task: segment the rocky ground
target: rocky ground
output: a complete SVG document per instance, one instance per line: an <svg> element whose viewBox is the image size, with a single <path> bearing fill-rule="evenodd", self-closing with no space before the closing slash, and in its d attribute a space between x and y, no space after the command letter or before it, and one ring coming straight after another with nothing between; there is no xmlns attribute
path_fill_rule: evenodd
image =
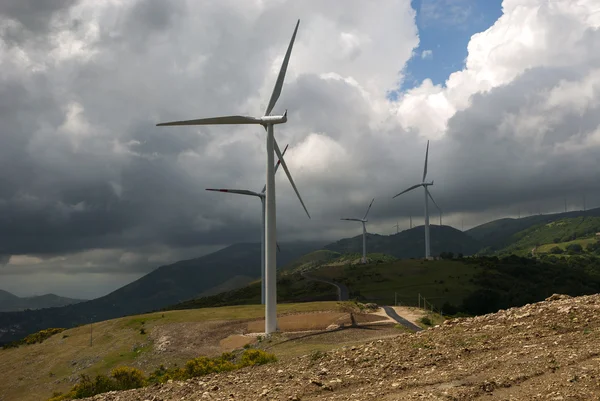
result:
<svg viewBox="0 0 600 401"><path fill-rule="evenodd" d="M555 294L546 301L475 318L447 320L443 325L416 333L403 333L398 336L340 348L326 353L315 353L273 364L199 378L185 382L174 382L131 391L107 393L90 398L94 400L117 401L234 400L492 400L600 400L600 295L572 298Z"/></svg>

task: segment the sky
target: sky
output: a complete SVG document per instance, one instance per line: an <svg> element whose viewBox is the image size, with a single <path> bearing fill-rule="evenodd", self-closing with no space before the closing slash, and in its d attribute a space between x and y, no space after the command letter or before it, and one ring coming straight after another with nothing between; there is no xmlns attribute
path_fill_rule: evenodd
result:
<svg viewBox="0 0 600 401"><path fill-rule="evenodd" d="M290 144L285 159L313 219L308 220L281 170L276 179L278 241L339 239L361 234L360 226L338 219L362 216L374 196L367 229L370 233L391 234L397 221L403 228L423 222L423 194L416 191L391 199L395 194L421 180L426 142L430 140L428 180L435 180L431 192L443 212L444 224L466 229L496 218L563 211L566 198L570 210L599 206L600 94L600 5L597 0L379 0L377 7L362 0L331 1L241 0L165 2L161 0L4 0L0 7L0 288L22 296L49 293L88 299L106 294L161 265L206 254L233 243L259 241L261 204L255 199L203 190L222 187L260 191L265 181L265 134L261 126L155 127L158 122L233 114L260 116L265 109L297 18L301 20L284 87L274 112L288 111L288 123L276 126L275 135L280 147Z"/></svg>

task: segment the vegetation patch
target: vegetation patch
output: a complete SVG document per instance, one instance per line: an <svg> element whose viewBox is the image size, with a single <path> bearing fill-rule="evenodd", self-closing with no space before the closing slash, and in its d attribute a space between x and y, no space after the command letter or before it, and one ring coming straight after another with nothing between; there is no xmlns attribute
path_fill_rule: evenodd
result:
<svg viewBox="0 0 600 401"><path fill-rule="evenodd" d="M78 383L68 392L64 394L56 394L48 401L58 401L84 398L111 391L134 389L158 383L164 383L170 380L185 380L214 373L226 372L250 366L260 365L277 361L276 356L257 349L248 349L239 354L224 353L218 358L199 357L188 361L184 368L171 367L167 368L162 365L147 377L141 370L130 367L117 367L111 371L110 376L98 375L93 379L86 375L82 374Z"/></svg>
<svg viewBox="0 0 600 401"><path fill-rule="evenodd" d="M50 328L48 329L42 330L36 333L31 334L20 340L14 341L3 345L3 349L16 348L22 345L29 345L39 343L41 343L52 336L59 333L63 332L66 328Z"/></svg>

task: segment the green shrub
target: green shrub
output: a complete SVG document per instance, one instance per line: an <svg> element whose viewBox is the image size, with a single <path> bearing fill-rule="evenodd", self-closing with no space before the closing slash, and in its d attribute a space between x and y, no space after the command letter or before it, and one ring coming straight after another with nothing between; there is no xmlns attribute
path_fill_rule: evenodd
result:
<svg viewBox="0 0 600 401"><path fill-rule="evenodd" d="M36 333L31 334L20 340L14 341L7 344L3 345L3 349L16 348L22 345L29 345L37 343L41 343L55 334L61 333L67 329L64 328L51 328L43 330ZM65 338L65 336L62 337Z"/></svg>
<svg viewBox="0 0 600 401"><path fill-rule="evenodd" d="M130 389L139 388L145 386L147 381L142 371L138 369L130 367L118 367L112 370L111 375L115 382L119 390L126 390Z"/></svg>
<svg viewBox="0 0 600 401"><path fill-rule="evenodd" d="M245 350L241 358L240 367L259 365L277 361L275 355L267 353L265 351L254 349Z"/></svg>
<svg viewBox="0 0 600 401"><path fill-rule="evenodd" d="M184 380L213 373L226 372L245 367L269 363L277 360L274 355L261 350L251 349L244 351L236 362L237 357L235 353L227 352L216 358L201 357L190 360L186 363L185 368L166 368L163 364L146 378L143 372L137 369L129 367L117 367L111 371L111 377L99 374L93 381L88 375L81 375L79 382L66 394L56 394L48 401L61 401L89 397L109 391L134 389L157 383L164 383L170 380Z"/></svg>
<svg viewBox="0 0 600 401"><path fill-rule="evenodd" d="M424 325L427 326L432 326L433 324L430 318L426 316L423 317L418 320Z"/></svg>

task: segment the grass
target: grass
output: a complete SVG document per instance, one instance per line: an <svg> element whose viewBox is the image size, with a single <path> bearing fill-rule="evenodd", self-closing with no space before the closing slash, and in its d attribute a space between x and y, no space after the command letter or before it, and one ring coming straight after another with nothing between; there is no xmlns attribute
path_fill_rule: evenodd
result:
<svg viewBox="0 0 600 401"><path fill-rule="evenodd" d="M159 312L110 320L93 324L93 344L90 348L90 325L73 328L52 336L43 342L0 351L0 369L4 372L20 372L13 375L4 374L4 380L0 381L0 394L8 400L18 399L23 401L47 399L56 391L67 392L73 384L69 380L75 379L82 373L92 376L99 374L108 374L114 367L126 365L140 368L147 373L159 366L147 363L149 355L153 353L152 330L164 326L224 320L251 319L264 317L264 305L248 305L203 309ZM282 314L334 310L338 308L337 302L315 302L299 304L278 304L278 314ZM172 363L183 364L188 358L164 355L166 365ZM144 327L148 334L140 334L140 327ZM18 377L27 378L20 381Z"/></svg>
<svg viewBox="0 0 600 401"><path fill-rule="evenodd" d="M537 245L537 253L548 253L554 246L558 246L563 249L570 244L581 244L585 250L585 245L595 242L595 233L600 231L600 217L586 216L579 216L571 218L564 218L549 222L546 222L534 225L516 233L510 237L510 241L505 248L498 252L502 254L514 254L520 256L531 254L531 250Z"/></svg>
<svg viewBox="0 0 600 401"><path fill-rule="evenodd" d="M542 245L537 248L537 253L550 253L550 250L555 247L558 247L565 251L566 247L572 244L577 244L581 245L583 249L589 244L597 242L597 238L585 238L583 239L578 239L570 241L558 243L554 243L546 244ZM564 255L567 256L569 255Z"/></svg>

